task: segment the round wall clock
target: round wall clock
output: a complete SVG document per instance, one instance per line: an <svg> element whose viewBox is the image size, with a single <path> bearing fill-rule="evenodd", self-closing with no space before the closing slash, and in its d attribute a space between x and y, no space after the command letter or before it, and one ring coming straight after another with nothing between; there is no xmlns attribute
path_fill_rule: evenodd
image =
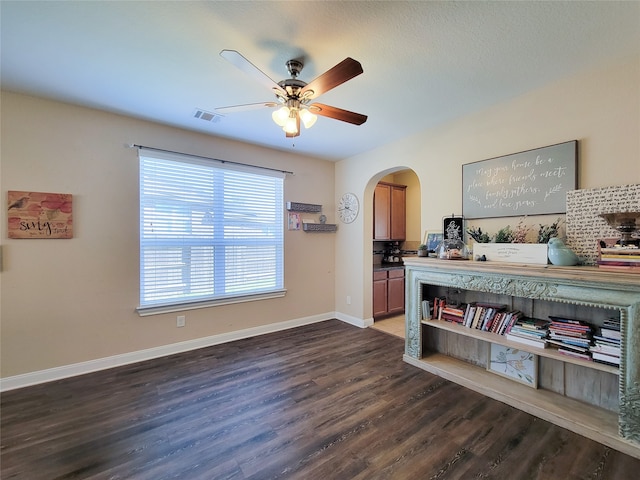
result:
<svg viewBox="0 0 640 480"><path fill-rule="evenodd" d="M345 223L352 223L356 218L359 212L359 205L358 198L354 194L350 193L345 193L339 201L338 206L338 215L341 221Z"/></svg>

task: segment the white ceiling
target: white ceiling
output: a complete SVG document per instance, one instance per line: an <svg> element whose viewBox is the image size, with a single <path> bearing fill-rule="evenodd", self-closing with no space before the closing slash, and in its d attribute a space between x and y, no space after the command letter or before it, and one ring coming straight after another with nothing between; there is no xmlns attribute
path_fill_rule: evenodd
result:
<svg viewBox="0 0 640 480"><path fill-rule="evenodd" d="M61 1L49 2L1 0L1 88L128 115L201 132L333 160L349 157L511 98L564 77L603 66L640 53L640 1L555 1L545 2L379 1L291 1ZM291 58L305 58L305 66L299 78L308 82L348 56L361 62L365 73L318 97L319 102L368 115L368 121L360 127L320 116L315 126L292 141L271 121L269 108L226 115L214 123L192 118L196 108L212 111L217 107L274 100L274 94L219 56L222 49L236 49L275 81L289 77L284 63Z"/></svg>

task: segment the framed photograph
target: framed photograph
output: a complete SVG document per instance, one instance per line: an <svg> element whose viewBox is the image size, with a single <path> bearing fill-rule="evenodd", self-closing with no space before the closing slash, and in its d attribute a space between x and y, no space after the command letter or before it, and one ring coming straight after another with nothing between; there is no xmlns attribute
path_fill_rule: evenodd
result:
<svg viewBox="0 0 640 480"><path fill-rule="evenodd" d="M300 230L301 222L301 218L300 213L289 212L288 215L288 230Z"/></svg>
<svg viewBox="0 0 640 480"><path fill-rule="evenodd" d="M537 355L516 348L490 343L487 367L487 370L498 375L508 378L533 388L537 388L538 362Z"/></svg>
<svg viewBox="0 0 640 480"><path fill-rule="evenodd" d="M433 232L425 231L423 242L427 247L427 252L435 252L440 243L443 241L443 234L440 232Z"/></svg>

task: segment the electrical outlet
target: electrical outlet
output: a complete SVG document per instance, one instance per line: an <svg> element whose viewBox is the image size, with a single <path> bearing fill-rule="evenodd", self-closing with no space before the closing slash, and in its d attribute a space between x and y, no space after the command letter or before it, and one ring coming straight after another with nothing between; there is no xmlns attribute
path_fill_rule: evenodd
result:
<svg viewBox="0 0 640 480"><path fill-rule="evenodd" d="M179 316L177 316L177 327L184 327L186 322L186 317L183 315Z"/></svg>
<svg viewBox="0 0 640 480"><path fill-rule="evenodd" d="M349 306L351 303L351 296L347 296L346 298L346 302Z"/></svg>

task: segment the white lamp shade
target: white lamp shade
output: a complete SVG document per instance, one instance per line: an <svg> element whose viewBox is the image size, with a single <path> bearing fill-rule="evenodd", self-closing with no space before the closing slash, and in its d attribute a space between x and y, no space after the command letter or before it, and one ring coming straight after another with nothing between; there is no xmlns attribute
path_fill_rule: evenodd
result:
<svg viewBox="0 0 640 480"><path fill-rule="evenodd" d="M284 127L289 117L289 108L285 106L282 106L282 107L272 113L272 118L276 124L282 127Z"/></svg>
<svg viewBox="0 0 640 480"><path fill-rule="evenodd" d="M302 109L300 112L300 118L307 129L311 128L315 123L317 119L317 116L306 109Z"/></svg>
<svg viewBox="0 0 640 480"><path fill-rule="evenodd" d="M285 132L290 134L294 134L298 133L297 119L295 115L288 117L283 127L283 129Z"/></svg>

